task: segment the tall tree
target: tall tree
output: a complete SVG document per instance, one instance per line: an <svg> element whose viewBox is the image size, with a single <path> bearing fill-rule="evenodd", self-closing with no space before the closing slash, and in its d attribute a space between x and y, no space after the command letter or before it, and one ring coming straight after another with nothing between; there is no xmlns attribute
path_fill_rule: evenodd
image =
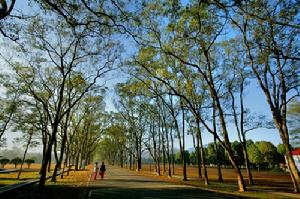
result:
<svg viewBox="0 0 300 199"><path fill-rule="evenodd" d="M21 52L27 57L26 67L15 63L12 64L17 76L19 84L26 90L31 98L35 99L41 108L41 113L45 113L51 127L49 131L50 135L45 151L41 172L40 187L43 187L45 183L46 169L51 157L52 148L56 141L60 125L64 118L89 91L96 88L97 80L102 77L112 69L119 51L115 48L116 44L110 41L107 34L103 33L107 37L100 42L93 34L90 34L86 28L74 30L65 23L60 22L58 18L44 17L36 17L28 27L24 42L32 45L21 45ZM67 80L72 79L72 84ZM94 48L89 47L92 43Z"/></svg>
<svg viewBox="0 0 300 199"><path fill-rule="evenodd" d="M300 177L289 147L289 132L287 124L287 105L292 99L299 95L299 67L297 67L300 59L298 54L299 48L299 43L298 39L300 29L296 26L298 19L298 14L297 9L299 9L300 3L296 1L285 0L287 1L274 1L276 2L266 1L244 2L235 7L236 9L230 17L234 25L241 33L250 66L258 83L264 94L270 110L272 114L274 123L278 131L282 141L286 149L286 157L290 172L291 179L292 179L295 192L299 192Z"/></svg>
<svg viewBox="0 0 300 199"><path fill-rule="evenodd" d="M290 136L290 141L292 146L296 147L300 147L300 131L299 127L300 121L300 102L298 98L294 100L293 100L291 104L289 105L288 109L289 125L291 129Z"/></svg>

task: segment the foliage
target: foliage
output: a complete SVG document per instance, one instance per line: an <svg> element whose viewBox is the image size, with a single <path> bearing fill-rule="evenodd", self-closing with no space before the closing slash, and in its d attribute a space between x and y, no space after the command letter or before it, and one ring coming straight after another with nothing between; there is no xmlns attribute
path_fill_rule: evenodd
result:
<svg viewBox="0 0 300 199"><path fill-rule="evenodd" d="M210 164L217 165L218 161L221 165L226 165L230 164L228 160L228 156L226 154L224 149L218 143L218 151L216 151L216 148L214 143L209 143L207 147L207 160L208 164ZM218 159L217 157L217 152L219 157Z"/></svg>
<svg viewBox="0 0 300 199"><path fill-rule="evenodd" d="M11 161L10 160L6 158L2 158L1 160L0 158L0 163L2 168L4 168L6 164L7 164Z"/></svg>
<svg viewBox="0 0 300 199"><path fill-rule="evenodd" d="M185 154L186 162L187 164L191 164L192 163L191 160L191 155L189 151L187 150L185 150ZM182 162L182 157L180 152L177 152L175 155L175 161L177 164L181 164Z"/></svg>
<svg viewBox="0 0 300 199"><path fill-rule="evenodd" d="M28 166L29 169L30 167L30 165L36 162L35 161L34 159L26 159L25 162Z"/></svg>
<svg viewBox="0 0 300 199"><path fill-rule="evenodd" d="M18 167L16 166L22 163L22 160L18 157L14 158L10 161L10 163L15 165L15 168Z"/></svg>

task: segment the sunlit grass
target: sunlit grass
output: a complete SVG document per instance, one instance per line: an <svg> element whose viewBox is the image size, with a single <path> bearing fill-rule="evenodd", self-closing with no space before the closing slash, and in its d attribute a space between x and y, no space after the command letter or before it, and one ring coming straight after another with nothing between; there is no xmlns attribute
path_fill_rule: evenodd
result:
<svg viewBox="0 0 300 199"><path fill-rule="evenodd" d="M78 199L82 199L86 198L88 191L88 184L91 173L89 170L84 170L74 171L70 171L68 177L66 171L64 174L63 180L59 174L56 178L57 182L52 182L49 180L46 181L46 187L40 191L37 184L27 187L22 188L22 190L17 190L13 192L10 192L4 195L5 198L15 199L32 198L43 198L47 199L47 198L63 199L67 198ZM8 178L3 178L0 174L0 184L3 182L3 185L6 185L4 183L11 184L23 181L24 180L17 180L16 177L17 173L4 174ZM24 172L22 175L22 179L33 177L39 177L38 170L37 168L35 172Z"/></svg>
<svg viewBox="0 0 300 199"><path fill-rule="evenodd" d="M71 171L69 172L69 176L67 176L67 172L64 173L64 177L62 179L60 175L56 177L57 182L47 182L47 185L56 185L73 186L87 186L89 178L91 174L92 173L88 170L81 170L77 171Z"/></svg>
<svg viewBox="0 0 300 199"><path fill-rule="evenodd" d="M197 167L193 166L188 166L187 169L188 181L182 181L182 169L180 165L176 165L175 170L175 175L171 178L167 177L167 173L163 173L163 167L161 168L161 172L162 176L158 176L154 171L154 165L143 165L143 169L137 173L140 175L151 176L155 178L158 178L179 184L195 186L205 190L226 194L231 194L239 197L262 198L260 199L269 198L290 198L283 195L278 195L277 193L274 197L274 193L279 192L294 196L295 194L292 193L292 184L289 176L287 173L268 171L259 171L253 170L252 172L254 179L255 186L247 186L248 191L244 192L238 192L238 186L236 180L236 175L232 169L223 168L222 171L224 183L217 182L217 175L216 168L208 168L209 185L205 187L204 181L198 177ZM243 176L246 184L248 180L246 170L242 169Z"/></svg>

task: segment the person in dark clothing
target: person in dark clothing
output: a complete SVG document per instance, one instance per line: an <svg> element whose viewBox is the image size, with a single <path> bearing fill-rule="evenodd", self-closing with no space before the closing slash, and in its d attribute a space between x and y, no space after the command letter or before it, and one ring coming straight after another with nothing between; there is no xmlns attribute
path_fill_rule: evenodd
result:
<svg viewBox="0 0 300 199"><path fill-rule="evenodd" d="M102 163L99 170L100 170L99 174L100 174L102 181L104 177L104 174L106 170L104 162L102 162Z"/></svg>

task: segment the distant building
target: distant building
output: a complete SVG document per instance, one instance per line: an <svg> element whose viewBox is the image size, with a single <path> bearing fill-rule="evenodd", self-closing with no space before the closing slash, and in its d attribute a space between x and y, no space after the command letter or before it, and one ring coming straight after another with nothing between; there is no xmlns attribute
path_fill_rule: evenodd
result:
<svg viewBox="0 0 300 199"><path fill-rule="evenodd" d="M291 152L297 168L298 168L298 171L300 171L300 148L297 148L291 151Z"/></svg>

